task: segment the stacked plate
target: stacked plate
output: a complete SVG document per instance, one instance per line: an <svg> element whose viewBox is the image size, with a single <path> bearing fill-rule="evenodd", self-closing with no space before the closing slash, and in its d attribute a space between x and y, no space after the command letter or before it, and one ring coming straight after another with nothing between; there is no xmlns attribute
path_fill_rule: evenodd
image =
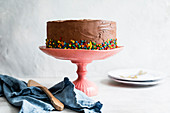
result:
<svg viewBox="0 0 170 113"><path fill-rule="evenodd" d="M128 84L139 85L155 85L162 82L162 81L165 76L166 75L160 72L144 69L123 69L121 70L115 70L108 72L108 77L117 82L122 83Z"/></svg>

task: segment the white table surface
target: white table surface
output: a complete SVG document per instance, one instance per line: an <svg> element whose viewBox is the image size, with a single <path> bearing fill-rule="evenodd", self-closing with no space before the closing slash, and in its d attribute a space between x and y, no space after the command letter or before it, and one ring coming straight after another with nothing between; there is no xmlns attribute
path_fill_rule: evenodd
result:
<svg viewBox="0 0 170 113"><path fill-rule="evenodd" d="M103 103L102 112L105 113L170 113L170 77L167 77L164 81L164 82L158 85L152 86L143 87L120 84L115 82L110 79L105 75L99 77L97 76L98 74L97 73L92 76L88 76L88 79L96 83L99 88L99 92L97 96L93 97L92 98L97 101L99 101ZM14 107L8 103L4 97L0 97L0 112L7 113L18 113L19 109ZM31 79L35 80L45 86L50 87L58 82L63 80L64 77L57 77L55 78L33 78ZM64 109L61 113L75 113L75 112L68 109ZM27 81L31 78L19 78L26 81ZM69 80L73 80L76 78L72 77L68 77L71 79ZM55 113L60 111L55 111L51 113Z"/></svg>

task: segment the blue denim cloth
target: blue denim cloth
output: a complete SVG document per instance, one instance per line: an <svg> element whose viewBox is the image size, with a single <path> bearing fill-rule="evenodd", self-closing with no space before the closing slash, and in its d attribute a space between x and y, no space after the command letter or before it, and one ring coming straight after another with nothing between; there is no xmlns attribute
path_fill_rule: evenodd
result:
<svg viewBox="0 0 170 113"><path fill-rule="evenodd" d="M53 106L50 103L50 101L45 93L40 89L36 87L27 87L27 83L23 81L21 81L17 79L6 75L1 75L0 73L0 96L4 96L8 101L10 103L14 106L19 107L21 108L19 112L20 113L47 113L50 111L51 111L55 110ZM64 104L66 108L76 111L81 111L85 113L101 113L101 109L102 105L99 101L97 102L94 101L90 98L80 91L75 89L73 84L69 80L66 76L64 79L64 80L50 88L50 92Z"/></svg>

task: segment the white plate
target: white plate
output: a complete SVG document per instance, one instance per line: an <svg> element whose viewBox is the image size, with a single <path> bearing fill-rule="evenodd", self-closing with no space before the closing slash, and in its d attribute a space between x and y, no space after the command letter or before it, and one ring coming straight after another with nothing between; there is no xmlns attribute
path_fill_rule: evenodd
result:
<svg viewBox="0 0 170 113"><path fill-rule="evenodd" d="M128 81L124 81L111 78L113 80L119 83L127 84L134 85L140 85L145 86L154 85L158 84L162 82L162 80L160 80L152 82L138 82ZM110 77L110 76L109 75L109 77Z"/></svg>
<svg viewBox="0 0 170 113"><path fill-rule="evenodd" d="M138 69L127 69L115 70L108 72L109 77L113 79L120 80L118 81L122 80L128 82L152 82L162 80L165 76L166 75L162 73L157 71L154 71L146 69L136 68Z"/></svg>

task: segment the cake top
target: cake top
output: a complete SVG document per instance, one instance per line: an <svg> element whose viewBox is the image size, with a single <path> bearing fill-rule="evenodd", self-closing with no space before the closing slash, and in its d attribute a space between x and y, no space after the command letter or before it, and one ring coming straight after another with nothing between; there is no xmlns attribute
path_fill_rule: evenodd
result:
<svg viewBox="0 0 170 113"><path fill-rule="evenodd" d="M48 21L49 22L92 22L96 21L109 22L113 22L115 21L106 20L99 20L93 19L95 20L91 19L81 19L77 20L62 20ZM115 23L116 23L117 22L115 22Z"/></svg>

